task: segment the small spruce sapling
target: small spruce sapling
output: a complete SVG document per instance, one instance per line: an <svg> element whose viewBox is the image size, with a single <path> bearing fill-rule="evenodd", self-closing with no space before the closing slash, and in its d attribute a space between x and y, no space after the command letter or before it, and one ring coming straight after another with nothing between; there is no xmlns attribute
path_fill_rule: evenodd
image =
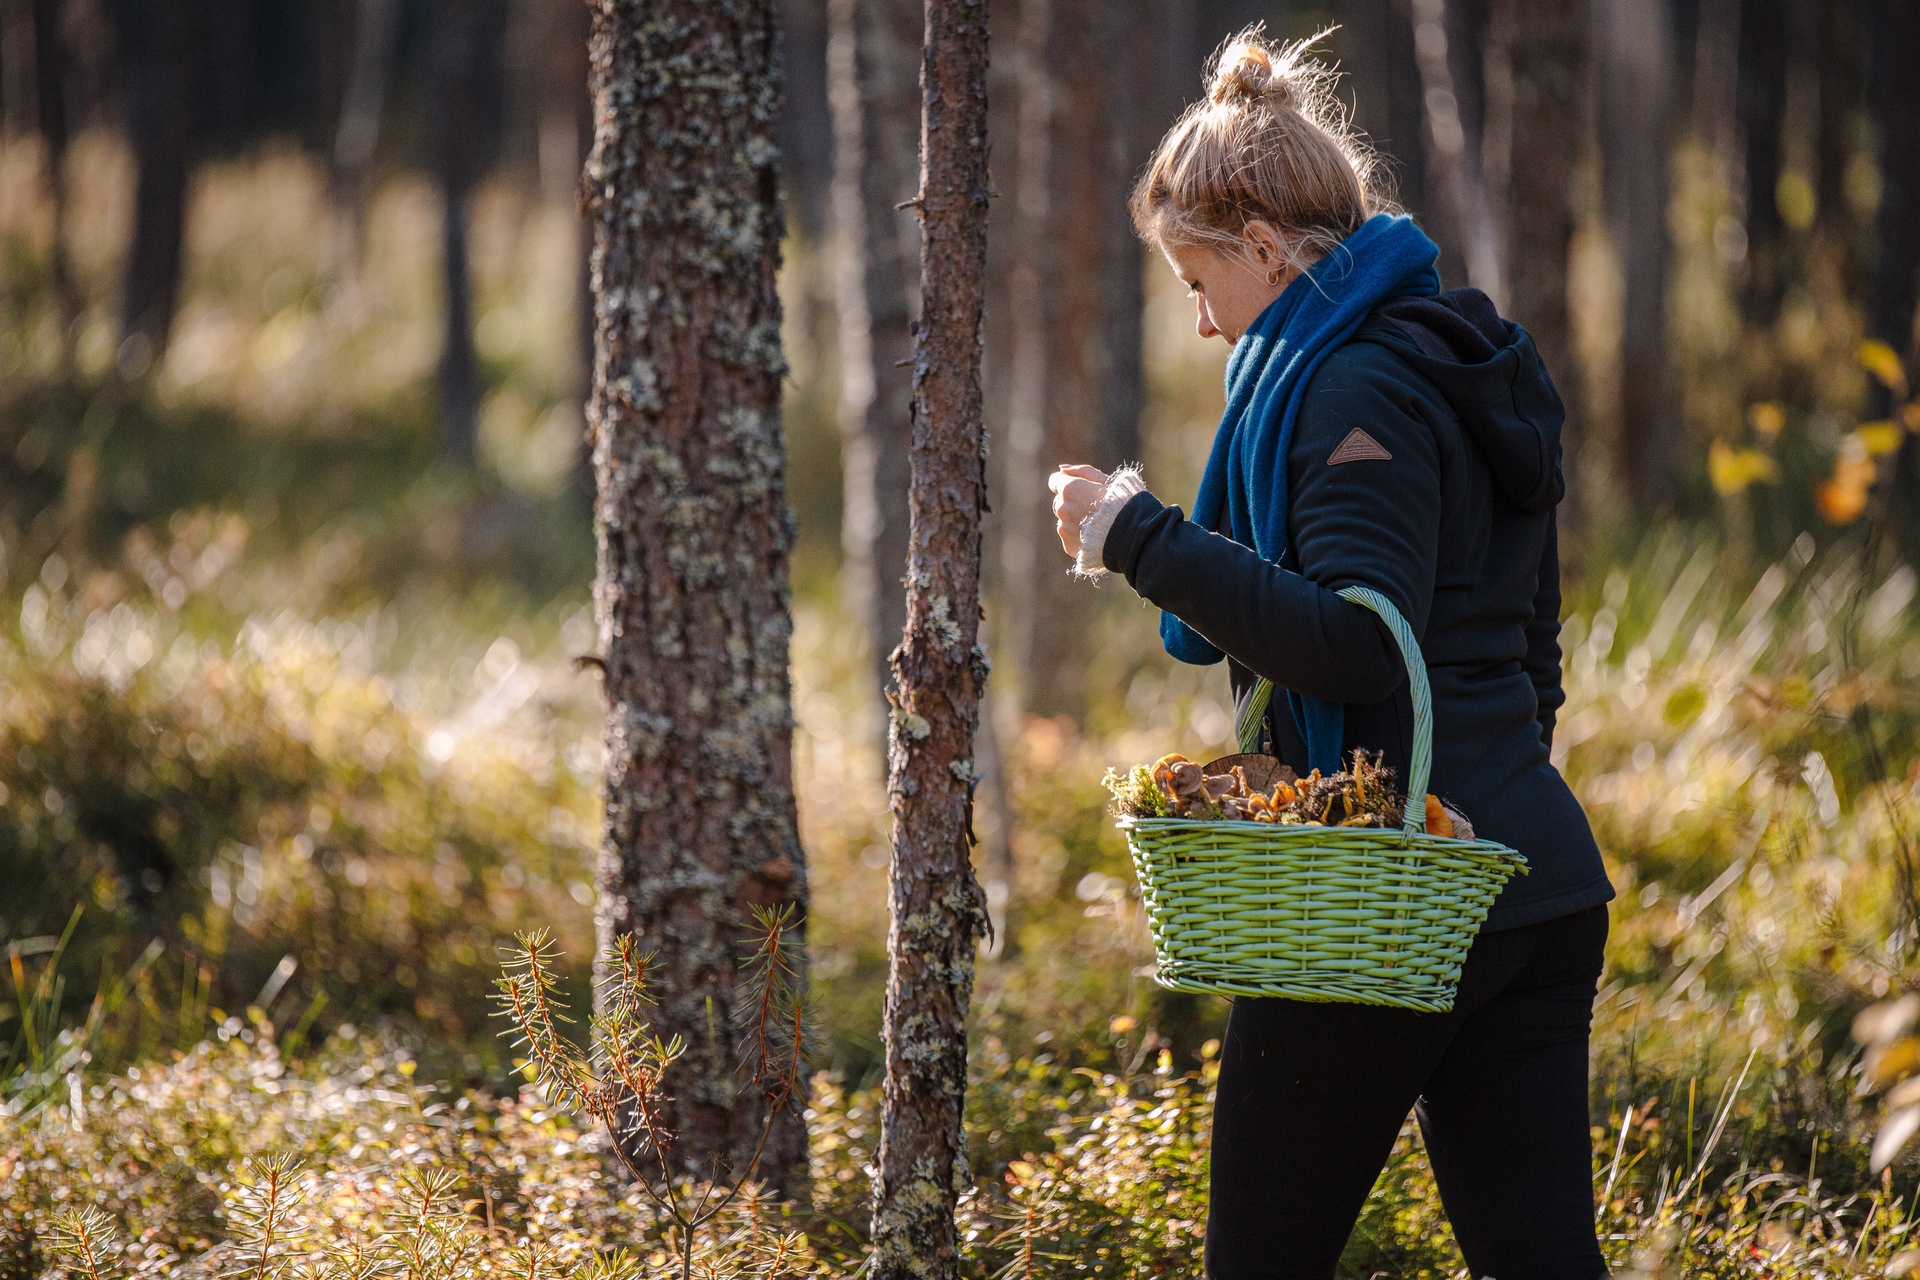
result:
<svg viewBox="0 0 1920 1280"><path fill-rule="evenodd" d="M291 1155L279 1154L247 1160L245 1177L237 1189L227 1214L231 1255L221 1274L224 1280L282 1280L294 1267L301 1234L295 1216L305 1192L300 1180L300 1162Z"/></svg>
<svg viewBox="0 0 1920 1280"><path fill-rule="evenodd" d="M715 1169L702 1185L675 1175L674 1138L663 1118L663 1076L685 1049L679 1036L663 1040L648 1026L650 953L642 953L633 934L621 935L605 955L600 1011L591 1017L592 1049L583 1051L561 1029L571 1021L555 975L559 948L545 931L521 934L504 967L497 1000L538 1083L549 1094L606 1127L615 1155L677 1234L682 1280L692 1277L696 1234L729 1208L751 1184L778 1115L802 1103L807 1041L806 1011L792 935L795 907L753 908L757 946L746 967L742 1064L766 1103L759 1136L749 1159L738 1170ZM760 1275L793 1275L808 1267L804 1237L785 1235L755 1240Z"/></svg>

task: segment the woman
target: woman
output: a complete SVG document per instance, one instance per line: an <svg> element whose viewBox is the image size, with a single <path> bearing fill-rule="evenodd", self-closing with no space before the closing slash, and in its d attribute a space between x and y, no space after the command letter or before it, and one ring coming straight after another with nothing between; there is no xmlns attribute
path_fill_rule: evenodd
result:
<svg viewBox="0 0 1920 1280"><path fill-rule="evenodd" d="M1050 480L1061 540L1083 574L1116 573L1161 609L1164 645L1184 662L1227 662L1242 724L1294 769L1331 768L1354 747L1380 748L1406 778L1413 716L1403 661L1384 623L1335 592L1365 584L1391 599L1419 636L1429 666L1436 726L1432 782L1486 836L1520 850L1532 868L1505 888L1468 956L1453 1012L1436 1015L1361 1005L1242 998L1233 1006L1220 1062L1205 1273L1214 1280L1329 1276L1409 1108L1416 1111L1445 1208L1472 1275L1507 1280L1587 1280L1607 1274L1594 1232L1587 1102L1588 1034L1613 894L1583 812L1548 757L1561 688L1554 508L1562 494L1558 437L1563 408L1528 336L1473 289L1438 295L1434 244L1369 190L1370 159L1347 129L1325 73L1297 46L1271 46L1249 31L1217 55L1208 95L1170 130L1132 196L1136 226L1196 296L1199 335L1229 341L1228 402L1190 520L1149 493L1139 470L1065 466Z"/></svg>

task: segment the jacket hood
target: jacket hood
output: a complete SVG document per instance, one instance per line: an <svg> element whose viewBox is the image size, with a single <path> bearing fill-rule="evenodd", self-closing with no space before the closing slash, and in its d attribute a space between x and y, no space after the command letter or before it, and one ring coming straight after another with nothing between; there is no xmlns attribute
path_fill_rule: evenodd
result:
<svg viewBox="0 0 1920 1280"><path fill-rule="evenodd" d="M1565 409L1527 330L1500 317L1491 301L1478 289L1464 288L1432 297L1399 299L1379 307L1358 338L1393 348L1435 385L1446 398L1481 451L1502 494L1522 510L1537 514L1553 508L1564 495L1560 441Z"/></svg>

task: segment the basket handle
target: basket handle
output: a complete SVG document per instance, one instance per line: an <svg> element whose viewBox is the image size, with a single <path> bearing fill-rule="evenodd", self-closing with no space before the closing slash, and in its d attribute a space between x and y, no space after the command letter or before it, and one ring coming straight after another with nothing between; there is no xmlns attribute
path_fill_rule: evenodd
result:
<svg viewBox="0 0 1920 1280"><path fill-rule="evenodd" d="M1372 610L1384 621L1399 646L1407 668L1415 721L1403 828L1409 835L1425 833L1425 800L1431 772L1433 721L1430 687L1424 658L1410 626L1394 605L1386 597L1368 587L1352 586L1337 592L1342 598Z"/></svg>
<svg viewBox="0 0 1920 1280"><path fill-rule="evenodd" d="M1415 717L1411 767L1402 829L1410 836L1425 833L1425 796L1430 778L1433 728L1430 690L1424 657L1409 625L1389 599L1369 588L1354 585L1337 592L1342 598L1374 611L1387 625L1399 647L1407 667ZM1266 677L1260 677L1236 725L1241 751L1250 752L1258 749L1260 721L1270 703L1273 684Z"/></svg>

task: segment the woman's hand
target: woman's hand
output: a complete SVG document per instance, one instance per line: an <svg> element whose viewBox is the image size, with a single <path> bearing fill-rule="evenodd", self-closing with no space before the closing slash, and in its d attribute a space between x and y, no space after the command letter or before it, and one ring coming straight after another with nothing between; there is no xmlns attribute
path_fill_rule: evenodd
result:
<svg viewBox="0 0 1920 1280"><path fill-rule="evenodd" d="M1094 467L1083 465L1064 465L1050 476L1047 483L1053 494L1052 509L1057 521L1057 533L1068 557L1077 557L1080 549L1080 533L1083 523L1102 499L1108 476Z"/></svg>

